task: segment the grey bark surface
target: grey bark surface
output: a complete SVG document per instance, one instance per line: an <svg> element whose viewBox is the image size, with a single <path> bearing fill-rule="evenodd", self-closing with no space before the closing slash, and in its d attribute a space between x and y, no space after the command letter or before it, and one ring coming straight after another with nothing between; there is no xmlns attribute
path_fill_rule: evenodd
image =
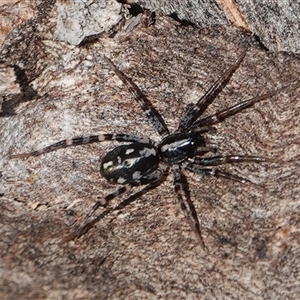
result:
<svg viewBox="0 0 300 300"><path fill-rule="evenodd" d="M282 1L270 0L258 1L260 0L245 0L237 1L227 0L203 1L193 0L183 1L177 0L173 1L153 0L136 0L140 5L154 11L160 11L168 15L175 14L179 19L203 26L232 24L247 30L255 35L267 49L274 51L285 51L289 52L300 53L300 19L299 15L300 7L300 2L291 0Z"/></svg>
<svg viewBox="0 0 300 300"><path fill-rule="evenodd" d="M0 299L277 299L282 298L297 299L299 292L300 249L299 188L300 184L299 167L300 150L299 139L300 89L292 84L299 81L300 62L298 57L288 53L268 53L258 45L252 35L230 26L214 26L206 29L193 26L182 26L170 18L158 15L155 25L147 27L143 16L137 26L128 26L132 19L115 26L113 35L104 34L79 47L54 39L58 19L56 7L49 2L46 6L31 7L36 19L22 22L12 31L3 44L0 55L2 113L0 121L0 192L1 198ZM217 131L206 138L217 144L219 154L244 154L266 156L279 161L274 163L230 165L221 168L227 171L247 178L264 188L220 179L202 177L187 173L192 199L198 213L204 241L210 253L204 253L199 246L177 203L171 176L159 187L145 195L121 211L115 212L105 218L81 238L67 243L60 243L64 237L75 230L97 199L117 188L106 182L98 172L99 158L119 143L108 142L61 150L25 160L10 157L11 155L36 150L62 139L91 134L119 132L146 136L158 141L158 136L126 89L103 59L104 54L138 84L165 119L170 129L174 131L188 103L195 103L225 68L231 65L242 51L247 50L247 56L225 89L208 109L209 114L251 97L285 86L287 90L215 126ZM115 200L117 205L124 197Z"/></svg>

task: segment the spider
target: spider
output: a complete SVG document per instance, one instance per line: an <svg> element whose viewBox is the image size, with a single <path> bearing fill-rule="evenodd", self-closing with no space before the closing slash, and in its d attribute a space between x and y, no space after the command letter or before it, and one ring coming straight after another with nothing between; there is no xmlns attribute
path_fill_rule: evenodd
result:
<svg viewBox="0 0 300 300"><path fill-rule="evenodd" d="M120 133L110 133L73 138L60 141L40 150L13 156L18 157L38 156L62 148L106 141L115 141L127 143L116 147L107 153L102 159L100 165L100 174L111 183L122 185L117 190L98 200L86 216L82 226L69 236L66 240L81 236L94 226L97 221L113 210L121 209L142 195L159 186L165 180L171 168L173 175L174 189L181 209L195 234L202 249L207 250L202 238L199 222L195 208L189 194L188 182L183 170L199 175L221 177L243 183L255 184L246 179L223 171L215 167L224 164L247 162L259 163L272 160L258 156L238 155L203 157L208 153L215 153L216 149L207 145L203 134L213 130L212 125L219 123L226 119L259 102L275 95L285 88L284 87L244 101L206 117L200 117L226 85L245 57L247 52L243 52L231 67L225 70L221 75L195 104L189 104L184 115L179 122L178 128L174 133L170 133L163 118L136 84L128 77L108 58L104 57L105 61L128 89L134 99L140 106L149 121L161 137L160 141L156 142L146 137ZM135 186L143 185L142 189L128 197L116 207L109 205L111 200ZM104 211L91 221L86 222L100 206L105 207Z"/></svg>

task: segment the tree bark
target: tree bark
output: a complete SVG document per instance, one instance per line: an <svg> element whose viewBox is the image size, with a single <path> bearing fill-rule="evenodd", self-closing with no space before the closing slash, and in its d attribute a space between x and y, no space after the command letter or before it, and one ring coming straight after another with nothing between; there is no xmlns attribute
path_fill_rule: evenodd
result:
<svg viewBox="0 0 300 300"><path fill-rule="evenodd" d="M116 21L98 33L82 27L80 33L74 32L74 44L67 43L63 38L74 20L59 22L63 12L63 3L46 2L28 7L28 18L12 28L3 43L0 54L2 111L0 121L0 138L1 256L0 299L258 299L297 298L299 294L299 159L299 83L300 63L298 57L287 53L269 52L248 32L229 25L218 25L203 27L192 25L183 26L181 22L157 13L155 25L147 26L149 13L125 19L126 9L120 6L115 9L116 16L102 8L107 17ZM142 89L165 120L171 131L175 130L188 105L196 102L226 68L230 67L244 50L248 54L224 90L208 108L206 116L247 99L286 86L286 90L215 126L217 131L206 136L209 141L217 146L219 155L257 155L270 158L275 161L258 164L236 164L219 167L224 171L247 178L257 185L243 184L228 180L203 177L186 172L192 199L200 221L203 239L210 252L203 252L178 206L171 174L162 185L143 196L120 211L116 211L101 220L89 231L79 239L65 243L61 242L67 235L75 231L97 199L115 190L116 186L109 184L98 174L99 158L120 143L108 142L60 150L37 157L22 159L11 155L33 151L63 139L101 133L129 133L149 137L158 142L160 138L128 91L102 57L107 56ZM87 6L85 27L97 20L90 12L101 12L90 1ZM67 16L77 9L71 1L65 8ZM114 200L115 205L140 188L136 187L125 195Z"/></svg>

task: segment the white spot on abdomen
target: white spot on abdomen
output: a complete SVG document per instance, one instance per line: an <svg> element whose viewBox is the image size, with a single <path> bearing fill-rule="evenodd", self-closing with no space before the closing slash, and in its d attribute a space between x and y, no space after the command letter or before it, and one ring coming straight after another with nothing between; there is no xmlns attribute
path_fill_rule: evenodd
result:
<svg viewBox="0 0 300 300"><path fill-rule="evenodd" d="M139 151L140 155L144 157L148 157L152 155L154 156L158 155L156 154L156 150L153 148L146 148L146 146L143 150Z"/></svg>
<svg viewBox="0 0 300 300"><path fill-rule="evenodd" d="M141 172L139 171L137 171L133 173L132 178L133 180L137 180L141 178L142 176L141 177Z"/></svg>
<svg viewBox="0 0 300 300"><path fill-rule="evenodd" d="M122 184L124 184L126 181L127 180L122 177L119 177L117 181L117 183Z"/></svg>
<svg viewBox="0 0 300 300"><path fill-rule="evenodd" d="M113 166L113 161L108 161L108 162L103 164L103 169L106 170Z"/></svg>
<svg viewBox="0 0 300 300"><path fill-rule="evenodd" d="M130 148L126 150L125 154L128 155L134 152L135 150L132 148Z"/></svg>

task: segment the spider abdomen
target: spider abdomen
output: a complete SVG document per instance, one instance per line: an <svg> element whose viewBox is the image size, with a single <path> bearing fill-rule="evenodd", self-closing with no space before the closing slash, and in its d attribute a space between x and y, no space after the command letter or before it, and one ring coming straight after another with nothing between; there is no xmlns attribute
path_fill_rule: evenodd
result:
<svg viewBox="0 0 300 300"><path fill-rule="evenodd" d="M134 183L139 183L142 178L156 169L159 163L159 157L156 149L153 145L145 143L131 143L133 144L123 145L119 146L110 151L105 155L101 161L100 170L101 175L109 181L109 182L121 184Z"/></svg>

